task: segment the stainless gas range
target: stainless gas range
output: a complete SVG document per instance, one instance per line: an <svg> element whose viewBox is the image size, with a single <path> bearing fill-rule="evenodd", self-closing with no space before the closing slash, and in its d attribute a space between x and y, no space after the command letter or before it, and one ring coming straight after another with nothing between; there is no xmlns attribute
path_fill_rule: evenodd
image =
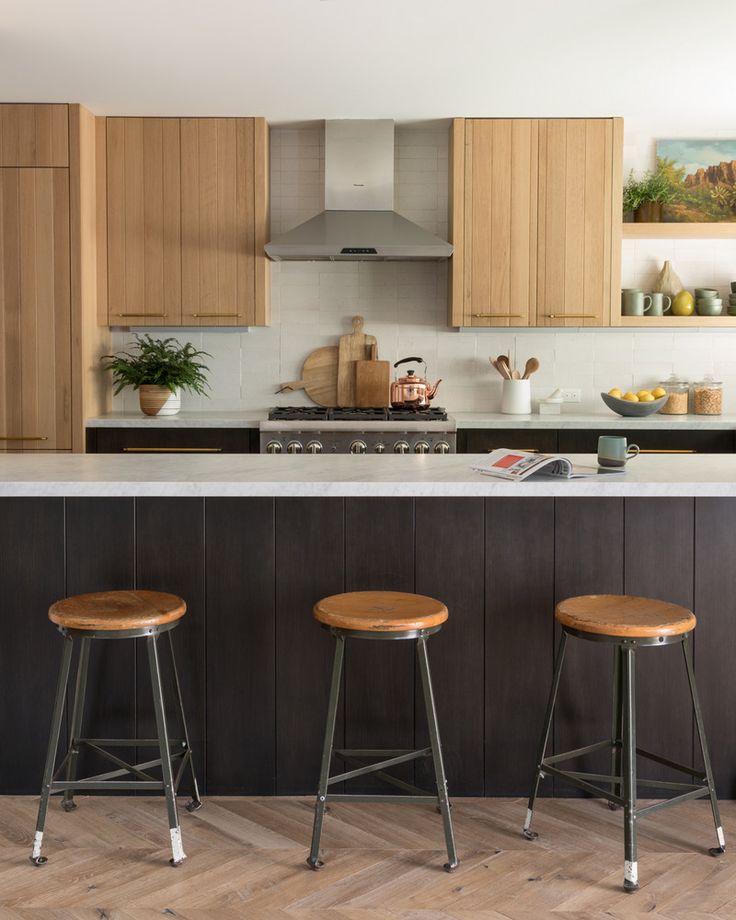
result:
<svg viewBox="0 0 736 920"><path fill-rule="evenodd" d="M269 412L269 419L260 423L260 453L331 453L376 454L435 453L439 454L456 453L456 424L443 409L433 407L425 410L389 409L330 409L318 407L279 407Z"/></svg>

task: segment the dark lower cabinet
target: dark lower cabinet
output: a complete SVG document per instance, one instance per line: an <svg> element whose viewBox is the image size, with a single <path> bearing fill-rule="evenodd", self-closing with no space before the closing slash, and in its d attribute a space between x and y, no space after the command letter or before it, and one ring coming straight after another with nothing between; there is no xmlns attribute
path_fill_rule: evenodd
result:
<svg viewBox="0 0 736 920"><path fill-rule="evenodd" d="M118 428L86 428L86 453L203 453L207 454L228 453L259 453L259 429L239 428L131 428L122 427Z"/></svg>
<svg viewBox="0 0 736 920"><path fill-rule="evenodd" d="M560 429L559 434L559 453L597 453L598 438L603 435L626 436L628 443L635 443L645 452L722 453L732 453L734 449L734 432L729 430L636 429L585 430L575 429Z"/></svg>
<svg viewBox="0 0 736 920"><path fill-rule="evenodd" d="M558 432L554 429L462 429L457 432L457 449L459 453L484 453L500 448L549 453L555 453L558 448Z"/></svg>
<svg viewBox="0 0 736 920"><path fill-rule="evenodd" d="M527 795L559 636L553 619L554 601L581 593L632 593L663 598L695 609L695 663L718 788L722 797L736 797L736 686L731 678L736 641L736 499L386 498L284 498L2 499L0 505L1 689L0 793L38 794L62 640L47 618L48 605L63 595L107 588L147 587L180 593L188 602L187 616L173 633L197 766L204 791L213 794L305 794L316 789L334 645L333 638L312 619L312 606L320 597L348 590L391 588L437 596L447 603L451 618L428 643L451 795ZM421 747L427 742L426 720L412 641L348 640L335 745L354 747ZM93 647L85 726L92 736L151 735L153 718L144 644L96 642ZM641 747L687 762L694 753L693 727L680 646L637 652L638 726ZM551 742L557 753L608 737L611 720L612 647L608 644L570 639ZM431 788L429 764L417 762L402 775ZM607 756L581 758L582 769L608 770ZM541 792L571 795L576 792L547 779ZM647 775L656 779L665 774L652 764ZM352 785L352 790L376 788L368 782Z"/></svg>

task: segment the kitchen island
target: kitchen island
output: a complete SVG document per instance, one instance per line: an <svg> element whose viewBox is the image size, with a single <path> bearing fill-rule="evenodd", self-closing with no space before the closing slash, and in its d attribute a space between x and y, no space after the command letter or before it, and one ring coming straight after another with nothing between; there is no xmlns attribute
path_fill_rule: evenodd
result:
<svg viewBox="0 0 736 920"><path fill-rule="evenodd" d="M348 590L392 588L437 596L447 603L451 620L429 644L452 795L519 795L527 793L553 660L555 599L582 593L626 593L660 597L696 611L695 662L720 796L736 798L736 683L732 677L736 631L736 456L643 456L631 463L625 476L580 481L507 483L481 476L469 468L483 456L43 456L0 456L0 590L4 628L0 659L3 700L0 721L7 742L0 751L0 792L38 792L61 643L45 614L51 602L64 595L109 588L147 587L179 593L190 608L175 636L196 755L207 793L291 794L315 791L332 651L331 639L311 618L312 603L323 596ZM409 643L356 643L348 647L339 746L367 748L423 745L426 732ZM142 652L132 643L101 643L93 652L87 736L123 736L148 729L152 715ZM693 735L684 670L676 647L642 650L639 671L639 728L642 745L683 763L692 757ZM611 649L591 643L572 643L555 724L554 747L567 750L608 735ZM424 764L416 764L416 780L427 783ZM665 770L653 769L647 775L660 780Z"/></svg>

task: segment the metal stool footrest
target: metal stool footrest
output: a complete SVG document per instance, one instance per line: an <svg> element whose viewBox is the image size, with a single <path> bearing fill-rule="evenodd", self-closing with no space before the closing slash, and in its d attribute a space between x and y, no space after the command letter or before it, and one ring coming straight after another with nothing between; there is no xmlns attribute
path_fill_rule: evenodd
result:
<svg viewBox="0 0 736 920"><path fill-rule="evenodd" d="M328 794L325 801L377 801L386 803L401 802L415 803L423 801L437 803L437 795L404 781L385 772L389 768L421 758L433 756L431 747L418 750L382 750L378 749L362 750L333 750L334 756L348 763L357 763L372 758L387 758L374 763L357 767L344 773L328 777L327 786L372 774L386 783L394 786L409 794L405 795L390 794L384 795L379 793L356 796L343 794Z"/></svg>

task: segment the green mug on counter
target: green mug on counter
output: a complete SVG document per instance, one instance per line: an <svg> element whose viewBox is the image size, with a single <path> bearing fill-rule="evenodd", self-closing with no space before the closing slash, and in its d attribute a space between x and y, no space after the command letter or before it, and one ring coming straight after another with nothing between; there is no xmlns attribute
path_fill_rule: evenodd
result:
<svg viewBox="0 0 736 920"><path fill-rule="evenodd" d="M617 468L624 467L627 461L632 458L638 456L640 450L639 446L635 444L627 445L627 439L623 436L600 436L598 440L598 464L602 467Z"/></svg>

